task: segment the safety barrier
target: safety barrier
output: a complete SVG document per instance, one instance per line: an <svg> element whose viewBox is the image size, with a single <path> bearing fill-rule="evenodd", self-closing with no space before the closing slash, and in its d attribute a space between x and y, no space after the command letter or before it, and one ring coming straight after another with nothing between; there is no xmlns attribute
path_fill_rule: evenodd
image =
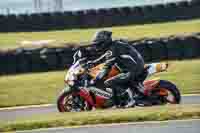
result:
<svg viewBox="0 0 200 133"><path fill-rule="evenodd" d="M122 25L135 24L147 23L160 22L189 19L200 18L200 4L199 0L193 0L191 1L185 1L174 3L159 4L155 5L150 5L138 7L128 7L112 8L106 9L104 8L96 10L91 9L91 10L72 11L68 11L60 13L57 12L53 13L29 14L13 15L4 16L6 15L0 15L0 32L8 32L31 31L55 30L65 29L80 28L103 27Z"/></svg>
<svg viewBox="0 0 200 133"><path fill-rule="evenodd" d="M73 46L69 45L65 47L56 47L24 48L18 48L14 50L0 51L0 74L13 74L18 73L35 72L39 72L53 70L59 70L66 69L72 64L73 60L73 55L75 51L79 48L78 44ZM185 59L197 58L200 57L200 32L195 34L178 36L171 36L163 38L145 39L129 41L143 56L146 62L151 62L164 60Z"/></svg>

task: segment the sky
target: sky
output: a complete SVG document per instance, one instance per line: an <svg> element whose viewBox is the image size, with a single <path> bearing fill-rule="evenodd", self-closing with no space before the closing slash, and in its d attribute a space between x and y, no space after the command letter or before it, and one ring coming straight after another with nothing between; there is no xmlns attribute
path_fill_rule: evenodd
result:
<svg viewBox="0 0 200 133"><path fill-rule="evenodd" d="M130 6L139 6L149 4L164 3L169 2L180 1L184 1L182 0L63 0L63 7L65 11L74 10L92 9L105 8L113 7ZM0 14L15 13L15 14L24 13L31 13L36 11L34 7L33 0L0 0ZM53 11L55 6L54 7L53 1L55 0L42 0L43 4L42 9L43 12L48 12Z"/></svg>

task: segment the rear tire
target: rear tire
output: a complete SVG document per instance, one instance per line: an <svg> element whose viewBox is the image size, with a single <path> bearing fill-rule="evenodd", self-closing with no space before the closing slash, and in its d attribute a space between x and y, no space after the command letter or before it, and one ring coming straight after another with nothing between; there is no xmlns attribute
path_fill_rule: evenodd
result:
<svg viewBox="0 0 200 133"><path fill-rule="evenodd" d="M173 97L173 101L167 100L167 97L164 96L164 99L168 102L166 103L176 104L180 104L181 100L181 95L179 90L176 86L176 85L169 81L165 80L160 80L158 88L160 88L157 90L164 89L169 93L171 93L172 97Z"/></svg>

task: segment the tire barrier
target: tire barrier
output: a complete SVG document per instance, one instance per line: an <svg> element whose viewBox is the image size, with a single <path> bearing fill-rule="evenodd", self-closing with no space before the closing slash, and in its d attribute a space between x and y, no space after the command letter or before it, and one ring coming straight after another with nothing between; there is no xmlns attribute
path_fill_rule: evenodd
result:
<svg viewBox="0 0 200 133"><path fill-rule="evenodd" d="M24 48L18 48L14 50L0 51L0 75L20 73L35 72L41 72L53 70L61 70L66 69L72 64L73 60L73 55L76 50L86 46L69 44L62 47L56 47ZM131 40L129 41L141 54L144 58L145 62L152 62L165 60L169 60L199 58L200 56L200 33L195 34L180 36L171 36L163 38L159 38L149 39L147 38L139 40ZM92 59L94 57L89 57ZM86 47L89 48L91 47Z"/></svg>
<svg viewBox="0 0 200 133"><path fill-rule="evenodd" d="M0 72L1 74L16 73L17 65L16 52L14 51L9 51L5 52L1 52L0 57L1 61L0 59L1 64L0 67L1 68Z"/></svg>
<svg viewBox="0 0 200 133"><path fill-rule="evenodd" d="M150 40L148 44L148 46L151 50L151 60L149 61L156 61L168 59L168 50L166 46L166 45L162 39L157 39L159 40Z"/></svg>
<svg viewBox="0 0 200 133"><path fill-rule="evenodd" d="M151 50L148 44L150 42L147 40L140 40L142 41L138 42L133 43L133 44L138 51L140 51L140 52L143 57L146 62L147 60L147 62L152 60L151 51Z"/></svg>
<svg viewBox="0 0 200 133"><path fill-rule="evenodd" d="M92 9L90 10L72 11L49 13L32 14L8 15L0 15L0 32L12 32L33 31L56 30L66 29L79 28L85 28L104 27L124 25L133 24L140 24L158 22L162 22L178 20L184 20L189 19L200 18L200 14L199 12L200 8L200 4L199 0L194 0L190 1L183 1L175 3L171 3L152 5L141 6L131 7L109 8L108 9L104 8L96 10Z"/></svg>

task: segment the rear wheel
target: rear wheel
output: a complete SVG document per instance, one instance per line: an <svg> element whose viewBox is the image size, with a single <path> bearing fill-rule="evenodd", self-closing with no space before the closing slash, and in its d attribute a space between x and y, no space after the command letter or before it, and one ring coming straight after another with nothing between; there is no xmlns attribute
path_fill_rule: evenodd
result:
<svg viewBox="0 0 200 133"><path fill-rule="evenodd" d="M162 103L178 104L181 102L181 97L179 89L175 86L177 85L175 85L169 81L164 80L160 80L158 88L155 93L161 98Z"/></svg>

